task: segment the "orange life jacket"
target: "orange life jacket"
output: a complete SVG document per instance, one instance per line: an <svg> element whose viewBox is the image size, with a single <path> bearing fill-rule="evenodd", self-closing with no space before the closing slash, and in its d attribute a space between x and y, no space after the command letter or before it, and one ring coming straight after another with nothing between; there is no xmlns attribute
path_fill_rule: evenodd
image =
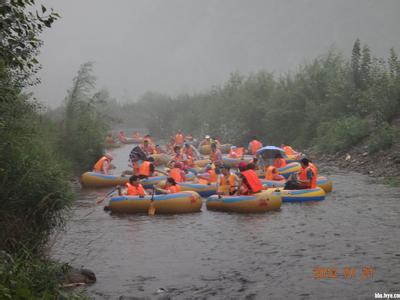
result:
<svg viewBox="0 0 400 300"><path fill-rule="evenodd" d="M127 195L134 196L144 196L145 194L145 192L143 186L140 184L136 187L128 182L127 184L126 182L127 189L128 187Z"/></svg>
<svg viewBox="0 0 400 300"><path fill-rule="evenodd" d="M287 165L285 164L287 164L285 159L283 158L276 158L274 161L274 166L277 168L281 168L285 166Z"/></svg>
<svg viewBox="0 0 400 300"><path fill-rule="evenodd" d="M265 179L268 180L279 181L284 179L285 178L281 175L280 175L275 166L269 166L266 168L265 175Z"/></svg>
<svg viewBox="0 0 400 300"><path fill-rule="evenodd" d="M168 187L165 189L169 192L167 193L179 193L180 191L180 186L176 185L172 185Z"/></svg>
<svg viewBox="0 0 400 300"><path fill-rule="evenodd" d="M285 150L286 155L292 155L296 154L296 153L291 146L286 145L286 146L283 147L284 152Z"/></svg>
<svg viewBox="0 0 400 300"><path fill-rule="evenodd" d="M103 172L103 165L105 161L111 162L110 161L108 157L104 156L100 158L96 163L93 168L94 171L97 172Z"/></svg>
<svg viewBox="0 0 400 300"><path fill-rule="evenodd" d="M263 188L262 182L261 181L258 177L254 170L247 170L240 173L246 178L246 179L251 188L253 193L255 193L260 192Z"/></svg>
<svg viewBox="0 0 400 300"><path fill-rule="evenodd" d="M218 176L215 171L214 169L211 169L207 171L209 173L210 177L209 182L213 183L217 182Z"/></svg>
<svg viewBox="0 0 400 300"><path fill-rule="evenodd" d="M257 150L261 148L262 147L262 143L257 140L254 140L250 142L250 148L252 155L255 155Z"/></svg>
<svg viewBox="0 0 400 300"><path fill-rule="evenodd" d="M175 143L178 144L183 144L184 142L184 135L182 134L176 134L175 139Z"/></svg>
<svg viewBox="0 0 400 300"><path fill-rule="evenodd" d="M318 169L317 168L313 163L309 162L309 167L311 167L315 174L316 179L318 176Z"/></svg>
<svg viewBox="0 0 400 300"><path fill-rule="evenodd" d="M301 168L298 174L298 179L302 181L308 181L307 174L308 170L311 170L313 175L311 180L311 184L306 184L306 187L311 189L316 188L316 180L317 178L315 173L313 169L309 166L305 168Z"/></svg>
<svg viewBox="0 0 400 300"><path fill-rule="evenodd" d="M224 175L221 175L220 178L218 192L227 193L234 192L236 189L236 179L235 175L231 174L230 174L227 179Z"/></svg>
<svg viewBox="0 0 400 300"><path fill-rule="evenodd" d="M148 161L143 161L139 168L139 172L138 170L139 175L148 176L152 175L151 174L150 167L151 163Z"/></svg>
<svg viewBox="0 0 400 300"><path fill-rule="evenodd" d="M133 164L133 174L135 175L139 175L140 167L139 161L135 161Z"/></svg>
<svg viewBox="0 0 400 300"><path fill-rule="evenodd" d="M174 182L180 183L178 182L182 182L186 179L182 176L182 170L178 168L172 168L169 173L169 177L171 177L176 181Z"/></svg>

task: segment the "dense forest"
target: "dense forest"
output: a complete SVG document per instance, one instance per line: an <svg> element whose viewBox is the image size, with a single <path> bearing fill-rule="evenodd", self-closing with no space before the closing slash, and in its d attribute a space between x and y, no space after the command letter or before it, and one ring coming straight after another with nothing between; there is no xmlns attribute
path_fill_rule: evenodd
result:
<svg viewBox="0 0 400 300"><path fill-rule="evenodd" d="M351 57L347 58L336 50L332 50L309 63L303 65L283 76L275 76L265 70L245 76L237 73L232 74L226 83L199 94L172 97L149 91L138 102L121 105L114 101L107 104L114 120L121 120L126 127L145 127L155 136L165 138L180 128L187 132L198 136L209 134L219 137L224 141L239 144L248 142L251 136L257 136L266 144L288 143L298 147L313 147L321 151L333 152L346 149L364 139L372 153L390 147L399 136L399 128L392 125L400 116L400 61L394 49L390 49L388 59L373 58L368 45L364 45L357 39L353 46Z"/></svg>

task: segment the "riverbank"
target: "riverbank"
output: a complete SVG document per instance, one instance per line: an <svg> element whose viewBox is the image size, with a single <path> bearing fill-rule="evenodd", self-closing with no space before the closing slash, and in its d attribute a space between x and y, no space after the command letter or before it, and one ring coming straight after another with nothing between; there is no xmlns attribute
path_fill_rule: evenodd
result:
<svg viewBox="0 0 400 300"><path fill-rule="evenodd" d="M388 184L392 186L400 186L400 142L385 151L379 151L372 154L368 152L368 146L363 145L361 146L354 146L347 151L343 151L332 154L327 154L310 151L305 153L310 153L310 158L318 163L328 166L334 166L343 170L354 171L375 178L378 182Z"/></svg>

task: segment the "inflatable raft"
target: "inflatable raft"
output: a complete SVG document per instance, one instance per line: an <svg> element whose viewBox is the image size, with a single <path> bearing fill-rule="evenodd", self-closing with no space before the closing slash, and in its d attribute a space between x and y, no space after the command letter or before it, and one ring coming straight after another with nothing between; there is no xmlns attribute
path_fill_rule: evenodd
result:
<svg viewBox="0 0 400 300"><path fill-rule="evenodd" d="M207 209L211 210L220 211L243 213L263 213L268 211L279 210L281 206L282 200L281 196L271 191L263 191L254 195L228 196L224 196L220 197L216 195L214 195L208 198L206 203Z"/></svg>
<svg viewBox="0 0 400 300"><path fill-rule="evenodd" d="M113 175L105 175L100 173L92 172L85 172L85 173L81 175L80 181L82 185L82 186L89 187L110 187L118 185L122 185L128 182L129 177L124 177Z"/></svg>
<svg viewBox="0 0 400 300"><path fill-rule="evenodd" d="M81 175L80 181L83 187L111 187L119 185L123 185L127 183L130 176L122 177L124 176L109 175L105 175L100 173L92 172L87 172ZM161 176L156 176L150 177L146 179L142 179L141 182L144 188L151 188L155 185L159 184L167 179L167 176L163 175L159 175ZM187 180L192 180L196 177L192 172L185 175Z"/></svg>
<svg viewBox="0 0 400 300"><path fill-rule="evenodd" d="M208 185L206 184L192 183L186 182L182 182L178 184L180 187L182 192L183 191L192 191L196 192L202 197L207 197L216 194L217 189L217 185L216 184L212 184Z"/></svg>
<svg viewBox="0 0 400 300"><path fill-rule="evenodd" d="M318 187L314 189L291 190L287 190L279 189L272 192L273 196L280 196L282 200L282 202L299 202L316 201L320 201L325 199L325 192L322 188Z"/></svg>
<svg viewBox="0 0 400 300"><path fill-rule="evenodd" d="M229 153L232 146L232 144L222 144L219 148L222 153L227 154Z"/></svg>
<svg viewBox="0 0 400 300"><path fill-rule="evenodd" d="M170 214L189 213L198 212L201 210L202 200L197 193L188 191L189 192L183 192L171 194L158 195L154 195L153 198L155 210L155 214ZM118 196L111 198L107 207L112 213L147 213L150 205L152 196L150 195L143 197L122 195L124 196Z"/></svg>
<svg viewBox="0 0 400 300"><path fill-rule="evenodd" d="M211 163L211 160L207 159L201 159L203 160L198 160L194 161L194 167L197 168L204 168L206 165Z"/></svg>
<svg viewBox="0 0 400 300"><path fill-rule="evenodd" d="M199 147L199 150L200 154L205 155L209 155L211 152L211 145L203 145Z"/></svg>
<svg viewBox="0 0 400 300"><path fill-rule="evenodd" d="M226 165L232 168L237 168L240 162L243 162L250 163L252 159L253 158L249 157L243 159L239 158L235 158L223 157L222 160L224 165Z"/></svg>
<svg viewBox="0 0 400 300"><path fill-rule="evenodd" d="M300 172L301 164L297 162L292 162L294 163L290 163L285 166L281 168L277 168L278 171L280 175L285 176L283 177L288 178L291 174ZM257 170L256 172L260 178L263 178L265 176L264 171L264 170L259 169L261 170Z"/></svg>
<svg viewBox="0 0 400 300"><path fill-rule="evenodd" d="M317 187L320 187L327 193L332 191L332 185L333 187L332 181L327 178L323 176L319 176L317 179ZM278 181L261 179L263 186L264 186L268 188L280 187L284 187L286 182L286 180Z"/></svg>
<svg viewBox="0 0 400 300"><path fill-rule="evenodd" d="M154 158L154 164L155 166L166 165L172 160L172 157L169 155L165 154L161 153L163 154L153 154L150 156Z"/></svg>
<svg viewBox="0 0 400 300"><path fill-rule="evenodd" d="M127 144L139 144L143 142L143 138L137 138L125 137L125 138L120 140L122 143Z"/></svg>

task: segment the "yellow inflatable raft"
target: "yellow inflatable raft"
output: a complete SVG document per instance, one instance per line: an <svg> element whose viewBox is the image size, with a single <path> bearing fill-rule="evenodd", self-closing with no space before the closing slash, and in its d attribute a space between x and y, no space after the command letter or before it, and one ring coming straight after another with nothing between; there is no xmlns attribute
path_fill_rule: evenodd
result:
<svg viewBox="0 0 400 300"><path fill-rule="evenodd" d="M208 198L206 203L207 209L211 210L231 212L244 213L263 213L268 211L279 210L282 203L282 199L280 195L267 190L253 195L229 196L224 196L220 197L216 195L214 195Z"/></svg>
<svg viewBox="0 0 400 300"><path fill-rule="evenodd" d="M325 192L326 193L331 192L333 184L331 180L326 177L322 176L318 176L316 184L317 184L317 187L321 187ZM263 186L267 187L268 188L280 187L284 187L286 182L286 180L277 181L261 179Z"/></svg>
<svg viewBox="0 0 400 300"><path fill-rule="evenodd" d="M211 145L203 145L199 147L199 152L203 155L209 155L211 152Z"/></svg>
<svg viewBox="0 0 400 300"><path fill-rule="evenodd" d="M202 200L196 192L187 191L178 193L162 195L154 195L153 198L155 210L155 214L174 214L198 212L201 210ZM147 213L151 202L152 196L147 196L143 197L122 195L124 196L118 196L111 198L107 207L112 213Z"/></svg>
<svg viewBox="0 0 400 300"><path fill-rule="evenodd" d="M224 165L229 166L229 167L234 168L238 167L238 166L240 162L244 162L249 163L252 159L251 157L243 158L244 159L239 158L235 158L223 157L222 160Z"/></svg>
<svg viewBox="0 0 400 300"><path fill-rule="evenodd" d="M166 165L171 161L172 157L169 155L165 154L161 153L163 154L153 154L150 156L154 158L154 164L155 166Z"/></svg>
<svg viewBox="0 0 400 300"><path fill-rule="evenodd" d="M118 185L122 185L128 182L129 177L124 177L112 175L105 175L100 173L92 172L85 172L85 173L81 175L80 181L82 185L82 186L89 187L110 187Z"/></svg>
<svg viewBox="0 0 400 300"><path fill-rule="evenodd" d="M211 163L211 160L207 159L201 159L203 160L198 160L194 161L194 164L195 168L204 168L206 165Z"/></svg>
<svg viewBox="0 0 400 300"><path fill-rule="evenodd" d="M320 201L325 199L325 192L322 188L318 187L314 189L291 190L284 190L280 188L277 189L272 191L273 196L280 196L282 200L282 202L299 202L316 201Z"/></svg>

